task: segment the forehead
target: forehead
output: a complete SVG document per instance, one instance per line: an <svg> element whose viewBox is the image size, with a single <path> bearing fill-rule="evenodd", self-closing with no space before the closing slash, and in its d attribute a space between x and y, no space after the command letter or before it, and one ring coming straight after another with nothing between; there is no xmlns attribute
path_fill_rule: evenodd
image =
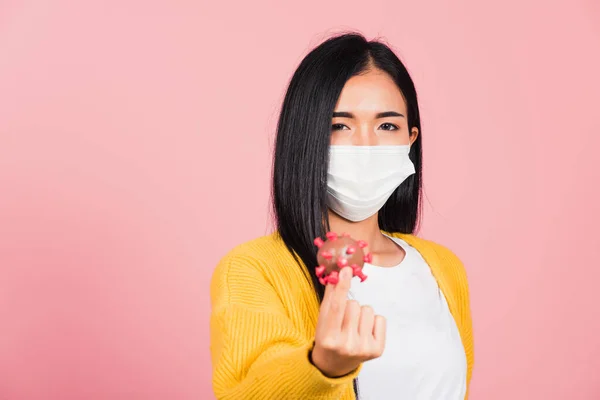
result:
<svg viewBox="0 0 600 400"><path fill-rule="evenodd" d="M364 74L355 76L349 79L344 86L336 105L336 111L369 112L392 111L397 111L405 114L406 110L404 99L401 92L396 84L388 74L379 70L372 70Z"/></svg>

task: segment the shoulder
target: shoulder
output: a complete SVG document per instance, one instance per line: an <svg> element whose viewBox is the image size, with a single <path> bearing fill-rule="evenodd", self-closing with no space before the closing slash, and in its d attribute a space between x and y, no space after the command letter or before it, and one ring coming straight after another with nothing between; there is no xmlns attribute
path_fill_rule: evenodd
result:
<svg viewBox="0 0 600 400"><path fill-rule="evenodd" d="M451 250L447 247L437 242L419 237L412 234L396 233L386 233L389 235L403 240L418 250L425 252L434 252L442 263L444 261L462 264L458 256Z"/></svg>
<svg viewBox="0 0 600 400"><path fill-rule="evenodd" d="M263 259L271 257L275 254L279 254L285 247L285 245L276 232L265 236L258 237L237 245L229 250L221 259L220 262L228 261L241 258L259 259Z"/></svg>
<svg viewBox="0 0 600 400"><path fill-rule="evenodd" d="M248 273L264 273L266 268L275 260L282 257L287 249L276 233L259 237L237 245L228 251L218 262L212 274L212 281L226 280L230 278L237 279L240 275L244 275Z"/></svg>
<svg viewBox="0 0 600 400"><path fill-rule="evenodd" d="M394 233L389 233L389 235L403 240L420 252L429 264L433 267L432 263L439 264L440 270L448 279L456 281L457 280L466 283L466 271L463 263L456 253L447 247L439 243L410 234Z"/></svg>
<svg viewBox="0 0 600 400"><path fill-rule="evenodd" d="M277 233L259 237L240 244L228 251L218 262L212 274L210 285L210 296L214 307L235 302L237 298L242 298L255 292L257 294L273 288L274 284L274 276L281 270L281 266L289 264L293 257Z"/></svg>

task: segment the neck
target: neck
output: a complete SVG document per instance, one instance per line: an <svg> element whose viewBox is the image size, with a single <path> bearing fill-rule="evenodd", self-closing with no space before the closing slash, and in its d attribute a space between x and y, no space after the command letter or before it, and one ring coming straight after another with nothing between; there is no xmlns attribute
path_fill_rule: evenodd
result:
<svg viewBox="0 0 600 400"><path fill-rule="evenodd" d="M381 233L378 221L378 213L362 221L354 222L344 219L331 210L329 210L329 218L330 230L339 234L347 233L356 240L363 240L367 242L371 253L377 253L387 242L387 238Z"/></svg>

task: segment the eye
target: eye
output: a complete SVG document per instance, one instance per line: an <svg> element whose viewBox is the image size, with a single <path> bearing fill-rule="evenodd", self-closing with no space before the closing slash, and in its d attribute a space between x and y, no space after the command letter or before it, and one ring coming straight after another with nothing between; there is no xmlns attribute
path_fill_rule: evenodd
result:
<svg viewBox="0 0 600 400"><path fill-rule="evenodd" d="M395 125L390 123L384 123L379 127L382 128L384 130L397 130L399 129L398 126Z"/></svg>
<svg viewBox="0 0 600 400"><path fill-rule="evenodd" d="M331 128L333 132L334 131L339 130L349 129L348 127L343 124L337 123L338 124L333 124Z"/></svg>

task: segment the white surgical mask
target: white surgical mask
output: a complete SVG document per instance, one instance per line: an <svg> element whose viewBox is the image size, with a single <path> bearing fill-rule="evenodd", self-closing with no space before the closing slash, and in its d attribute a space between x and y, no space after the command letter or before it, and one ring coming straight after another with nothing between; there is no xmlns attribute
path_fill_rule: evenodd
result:
<svg viewBox="0 0 600 400"><path fill-rule="evenodd" d="M330 145L329 155L327 204L334 212L351 221L361 221L373 215L379 211L394 191L410 176L415 173L415 168L409 157L410 145L402 145L372 146Z"/></svg>

